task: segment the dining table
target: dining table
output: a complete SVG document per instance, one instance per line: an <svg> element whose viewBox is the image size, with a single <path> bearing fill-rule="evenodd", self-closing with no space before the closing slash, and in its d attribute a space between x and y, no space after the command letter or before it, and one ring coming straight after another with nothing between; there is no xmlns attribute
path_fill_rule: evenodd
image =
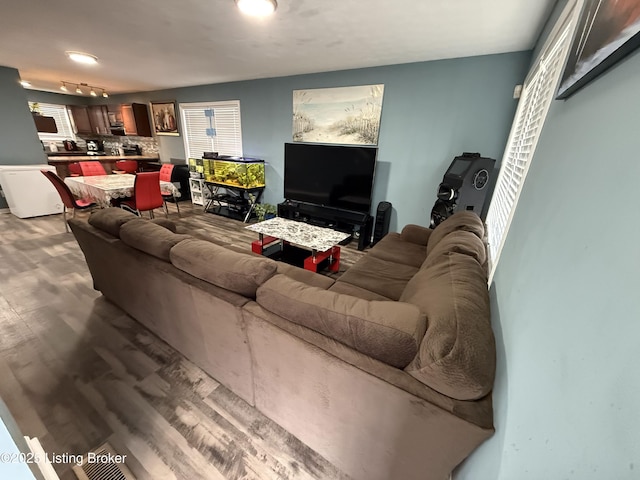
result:
<svg viewBox="0 0 640 480"><path fill-rule="evenodd" d="M64 181L76 197L91 201L101 208L106 208L112 205L112 200L131 198L133 195L135 179L135 175L131 174L113 174L109 175L81 176L70 177L66 177ZM173 183L165 181L160 181L160 190L163 195L172 195L176 198L180 196L180 191Z"/></svg>

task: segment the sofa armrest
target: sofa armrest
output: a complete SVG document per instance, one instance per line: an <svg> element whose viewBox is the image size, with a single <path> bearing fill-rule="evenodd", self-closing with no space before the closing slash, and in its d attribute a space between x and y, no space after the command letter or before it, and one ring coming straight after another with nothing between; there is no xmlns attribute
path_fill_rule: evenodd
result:
<svg viewBox="0 0 640 480"><path fill-rule="evenodd" d="M433 230L421 226L410 224L404 227L400 235L401 239L405 241L420 245L426 246L429 238Z"/></svg>

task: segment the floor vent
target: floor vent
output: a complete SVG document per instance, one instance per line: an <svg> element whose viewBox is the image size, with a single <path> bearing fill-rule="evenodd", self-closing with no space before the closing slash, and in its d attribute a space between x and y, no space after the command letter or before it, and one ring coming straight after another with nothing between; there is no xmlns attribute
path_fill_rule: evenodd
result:
<svg viewBox="0 0 640 480"><path fill-rule="evenodd" d="M121 463L115 461L122 459L123 455L118 454L109 443L105 443L96 449L84 455L82 465L77 465L73 467L73 471L79 480L136 480L124 463L124 459Z"/></svg>

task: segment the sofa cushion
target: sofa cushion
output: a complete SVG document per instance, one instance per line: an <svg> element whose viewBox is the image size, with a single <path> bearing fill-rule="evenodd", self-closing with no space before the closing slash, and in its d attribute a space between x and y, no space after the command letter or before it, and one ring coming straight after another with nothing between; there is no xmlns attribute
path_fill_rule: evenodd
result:
<svg viewBox="0 0 640 480"><path fill-rule="evenodd" d="M440 241L452 232L461 230L470 232L475 234L478 238L483 239L484 235L484 226L479 216L473 212L467 211L462 211L454 214L436 227L429 237L427 244L427 257Z"/></svg>
<svg viewBox="0 0 640 480"><path fill-rule="evenodd" d="M403 368L415 357L426 327L425 319L416 306L398 302L380 301L368 301L306 285L283 275L276 275L257 289L257 302L266 309L290 321L307 327L347 345L362 353L396 367Z"/></svg>
<svg viewBox="0 0 640 480"><path fill-rule="evenodd" d="M196 239L189 239L183 241L171 249L170 256L171 263L176 267L196 277L218 286L255 299L256 290L259 286L276 273L277 265L275 261L262 257L236 252L208 241Z"/></svg>
<svg viewBox="0 0 640 480"><path fill-rule="evenodd" d="M412 266L396 263L378 258L371 255L367 255L360 259L357 263L346 271L340 278L340 282L344 282L349 283L391 299L398 300L408 282L415 274L419 269Z"/></svg>
<svg viewBox="0 0 640 480"><path fill-rule="evenodd" d="M491 327L487 278L483 268L472 256L451 252L438 255L437 261L419 271L408 284L400 300L418 306L427 317L428 328L420 347L419 354L406 369L409 374L443 394L461 400L472 400L482 397L491 391L495 373L495 341Z"/></svg>
<svg viewBox="0 0 640 480"><path fill-rule="evenodd" d="M426 243L422 245L407 241L398 233L392 232L383 237L370 251L368 255L395 263L412 266L418 268L422 265L426 257Z"/></svg>
<svg viewBox="0 0 640 480"><path fill-rule="evenodd" d="M390 301L391 299L349 283L343 282L337 280L328 290L338 293L349 295L366 300L371 300Z"/></svg>
<svg viewBox="0 0 640 480"><path fill-rule="evenodd" d="M100 209L91 213L88 220L89 224L98 229L108 233L116 237L119 237L120 227L127 222L135 219L139 219L139 217L132 213L122 209L113 207Z"/></svg>
<svg viewBox="0 0 640 480"><path fill-rule="evenodd" d="M459 230L449 234L440 241L433 249L424 262L421 268L425 268L435 263L440 261L440 256L449 252L453 252L463 254L474 258L479 264L484 265L487 260L486 246L483 241L475 234L467 231Z"/></svg>
<svg viewBox="0 0 640 480"><path fill-rule="evenodd" d="M151 222L144 219L137 218L123 224L120 228L120 238L122 242L136 249L168 262L170 261L169 252L176 244L186 239L191 238L189 235L175 234L163 226Z"/></svg>
<svg viewBox="0 0 640 480"><path fill-rule="evenodd" d="M400 235L403 240L408 242L413 243L424 246L426 246L428 241L429 237L433 231L432 229L413 224L407 224L402 230Z"/></svg>
<svg viewBox="0 0 640 480"><path fill-rule="evenodd" d="M164 218L160 218L156 219L151 219L150 222L161 226L169 230L174 233L176 233L177 229L176 224L172 221L168 219Z"/></svg>
<svg viewBox="0 0 640 480"><path fill-rule="evenodd" d="M335 281L331 278L311 271L281 262L277 262L277 273L286 275L291 278L311 286L327 289L333 285Z"/></svg>

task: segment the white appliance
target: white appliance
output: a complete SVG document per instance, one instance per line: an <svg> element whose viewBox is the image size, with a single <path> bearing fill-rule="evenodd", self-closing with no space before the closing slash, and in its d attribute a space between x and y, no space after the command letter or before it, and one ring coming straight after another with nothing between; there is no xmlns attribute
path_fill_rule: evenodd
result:
<svg viewBox="0 0 640 480"><path fill-rule="evenodd" d="M24 218L61 213L63 209L63 204L60 197L52 183L42 174L40 170L56 171L52 165L0 165L0 184L11 213L20 218Z"/></svg>

